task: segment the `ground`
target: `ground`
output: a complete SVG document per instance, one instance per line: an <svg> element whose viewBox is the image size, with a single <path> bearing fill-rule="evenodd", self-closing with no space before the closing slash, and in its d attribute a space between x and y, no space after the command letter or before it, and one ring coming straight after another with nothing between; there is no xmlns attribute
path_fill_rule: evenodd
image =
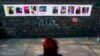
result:
<svg viewBox="0 0 100 56"><path fill-rule="evenodd" d="M89 39L87 38L54 38L57 40L59 47L59 53L63 55L64 56L100 56L100 41L98 42L96 42L96 38ZM32 39L9 39L4 41L0 40L0 56L37 56L43 53L43 49L42 44L44 40L44 38L34 38Z"/></svg>

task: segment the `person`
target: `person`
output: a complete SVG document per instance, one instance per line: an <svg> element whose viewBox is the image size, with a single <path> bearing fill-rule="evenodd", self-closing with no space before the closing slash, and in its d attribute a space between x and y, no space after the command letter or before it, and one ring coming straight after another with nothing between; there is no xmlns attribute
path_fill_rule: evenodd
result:
<svg viewBox="0 0 100 56"><path fill-rule="evenodd" d="M99 42L100 40L100 33L98 31L97 33L97 42Z"/></svg>
<svg viewBox="0 0 100 56"><path fill-rule="evenodd" d="M82 13L88 13L89 9L89 7L83 7L82 9Z"/></svg>
<svg viewBox="0 0 100 56"><path fill-rule="evenodd" d="M29 8L29 6L24 6L24 12L25 14L29 14L30 13Z"/></svg>
<svg viewBox="0 0 100 56"><path fill-rule="evenodd" d="M76 14L80 14L80 10L81 11L79 6L76 10Z"/></svg>
<svg viewBox="0 0 100 56"><path fill-rule="evenodd" d="M65 14L66 12L66 7L63 6L61 9L61 14Z"/></svg>
<svg viewBox="0 0 100 56"><path fill-rule="evenodd" d="M13 14L14 13L13 8L14 7L9 7L9 14Z"/></svg>
<svg viewBox="0 0 100 56"><path fill-rule="evenodd" d="M53 39L49 37L47 37L44 42L43 45L44 54L38 56L63 56L59 54L58 53L58 47L57 42Z"/></svg>
<svg viewBox="0 0 100 56"><path fill-rule="evenodd" d="M39 11L42 12L46 12L46 6L40 6Z"/></svg>
<svg viewBox="0 0 100 56"><path fill-rule="evenodd" d="M37 9L36 6L31 6L31 13L34 14L35 14Z"/></svg>
<svg viewBox="0 0 100 56"><path fill-rule="evenodd" d="M53 12L53 14L57 14L58 12L58 7L56 6L54 7L53 8L52 14Z"/></svg>
<svg viewBox="0 0 100 56"><path fill-rule="evenodd" d="M69 6L68 9L68 14L74 14L74 7L73 6Z"/></svg>
<svg viewBox="0 0 100 56"><path fill-rule="evenodd" d="M22 13L22 8L18 7L16 9L16 13Z"/></svg>

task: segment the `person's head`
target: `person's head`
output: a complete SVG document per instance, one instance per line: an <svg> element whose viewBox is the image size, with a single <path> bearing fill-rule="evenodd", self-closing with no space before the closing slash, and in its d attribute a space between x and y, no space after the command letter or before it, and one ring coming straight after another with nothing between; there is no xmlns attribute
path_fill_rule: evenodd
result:
<svg viewBox="0 0 100 56"><path fill-rule="evenodd" d="M44 55L49 56L51 56L52 54L52 56L57 54L58 52L58 47L57 43L54 39L47 37L46 37L44 42L43 45L44 51Z"/></svg>

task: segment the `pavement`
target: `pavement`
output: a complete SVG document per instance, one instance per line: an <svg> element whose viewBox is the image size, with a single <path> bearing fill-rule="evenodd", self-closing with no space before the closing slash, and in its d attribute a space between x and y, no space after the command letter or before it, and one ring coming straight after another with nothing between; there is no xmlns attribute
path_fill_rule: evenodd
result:
<svg viewBox="0 0 100 56"><path fill-rule="evenodd" d="M57 40L59 47L59 53L64 56L100 56L100 41L98 42L97 43L95 38L90 39L86 38L55 38L55 40ZM37 56L41 54L43 54L43 49L42 44L44 40L44 38L35 38L31 39L9 39L4 41L0 41L0 56Z"/></svg>

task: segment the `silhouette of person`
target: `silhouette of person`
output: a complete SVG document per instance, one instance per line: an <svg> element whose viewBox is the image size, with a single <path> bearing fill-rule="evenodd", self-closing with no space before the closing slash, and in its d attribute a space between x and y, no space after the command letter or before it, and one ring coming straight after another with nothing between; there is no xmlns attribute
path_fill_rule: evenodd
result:
<svg viewBox="0 0 100 56"><path fill-rule="evenodd" d="M0 20L0 39L7 39L8 35L3 28L2 23Z"/></svg>
<svg viewBox="0 0 100 56"><path fill-rule="evenodd" d="M2 27L2 24L0 20L0 27Z"/></svg>
<svg viewBox="0 0 100 56"><path fill-rule="evenodd" d="M2 22L0 20L0 33L1 33L3 29L2 28Z"/></svg>
<svg viewBox="0 0 100 56"><path fill-rule="evenodd" d="M54 39L47 37L44 42L43 44L44 54L38 56L63 56L59 54L58 53L58 47L57 43Z"/></svg>

